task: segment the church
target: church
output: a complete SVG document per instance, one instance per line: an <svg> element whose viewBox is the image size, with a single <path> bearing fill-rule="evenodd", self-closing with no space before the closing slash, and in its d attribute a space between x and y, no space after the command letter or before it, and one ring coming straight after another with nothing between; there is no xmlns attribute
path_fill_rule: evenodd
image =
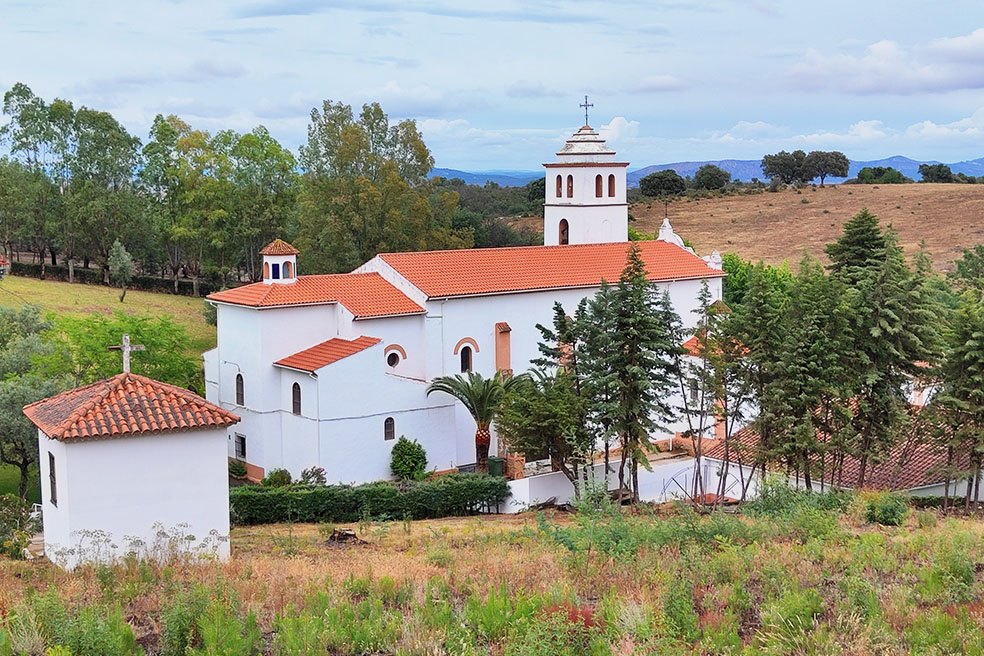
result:
<svg viewBox="0 0 984 656"><path fill-rule="evenodd" d="M379 254L349 274L297 276L297 261L305 255L279 238L263 249L263 281L211 294L207 299L217 307L217 347L204 354L207 400L242 418L227 429L228 455L246 463L248 477L257 481L272 469L285 468L295 477L311 466L323 467L329 482L358 483L390 478L390 449L400 435L420 442L427 451L428 469L442 471L464 468L475 462L475 423L462 405L444 394L425 395L428 383L436 377L474 371L488 377L499 371L520 373L529 369L541 336L535 325L551 323L555 301L572 310L581 299L595 295L603 281L617 281L629 250L626 166L595 130L586 124L570 137L545 169L544 246ZM638 242L650 282L667 293L685 326L693 327L700 288L706 281L714 301L721 298L723 273L718 252L704 258L695 255L665 220L656 240ZM497 453L494 434L490 453Z"/></svg>

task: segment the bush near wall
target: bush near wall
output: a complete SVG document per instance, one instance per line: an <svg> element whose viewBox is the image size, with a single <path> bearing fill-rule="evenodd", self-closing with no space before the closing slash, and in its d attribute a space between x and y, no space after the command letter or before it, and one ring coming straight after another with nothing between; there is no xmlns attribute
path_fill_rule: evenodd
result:
<svg viewBox="0 0 984 656"><path fill-rule="evenodd" d="M128 285L128 289L135 290L174 293L174 284L173 279L142 275L135 275ZM75 267L74 272L75 282L79 283L103 285L102 272L100 268L91 268ZM11 262L10 274L26 277L41 278L41 265L37 263L17 262ZM56 266L46 264L44 268L45 280L69 281L68 268L60 265ZM178 295L193 296L193 282L189 279L179 278L178 283ZM205 296L220 288L210 280L202 279L199 284L200 295Z"/></svg>
<svg viewBox="0 0 984 656"><path fill-rule="evenodd" d="M234 522L247 525L286 522L327 522L346 523L358 521L367 515L374 519L423 519L476 514L482 511L493 510L510 495L506 478L475 474L450 474L431 481L395 483L380 482L361 485L297 486L274 488L254 486L237 487L230 490L230 505Z"/></svg>

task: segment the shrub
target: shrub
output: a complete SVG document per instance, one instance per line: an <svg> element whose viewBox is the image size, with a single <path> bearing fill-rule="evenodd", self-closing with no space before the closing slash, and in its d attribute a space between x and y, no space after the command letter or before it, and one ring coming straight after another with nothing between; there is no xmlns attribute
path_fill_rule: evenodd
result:
<svg viewBox="0 0 984 656"><path fill-rule="evenodd" d="M290 473L286 469L278 468L270 471L265 478L262 479L261 484L265 487L283 487L291 485L293 481Z"/></svg>
<svg viewBox="0 0 984 656"><path fill-rule="evenodd" d="M425 449L415 440L408 440L405 436L401 436L392 449L392 455L391 470L393 474L404 480L420 480L426 472L427 459Z"/></svg>
<svg viewBox="0 0 984 656"><path fill-rule="evenodd" d="M698 618L694 604L692 583L685 578L678 575L671 578L665 591L663 601L663 613L668 631L671 636L682 641L687 644L691 644L699 638Z"/></svg>
<svg viewBox="0 0 984 656"><path fill-rule="evenodd" d="M246 476L247 472L245 464L239 460L231 460L229 463L229 474L235 478L243 478Z"/></svg>
<svg viewBox="0 0 984 656"><path fill-rule="evenodd" d="M300 522L326 522L347 523L360 521L364 516L373 519L390 519L407 517L420 519L467 515L494 508L510 495L508 484L505 478L478 474L451 474L432 481L407 482L400 484L389 482L371 483L357 486L333 485L306 488L245 486L230 489L230 506L238 522L244 524L259 524L283 522L289 519Z"/></svg>
<svg viewBox="0 0 984 656"><path fill-rule="evenodd" d="M787 480L781 477L766 478L758 497L747 503L746 508L749 514L777 517L788 517L802 507L807 507L825 511L842 510L849 505L852 494L838 491L828 492L814 492L790 486Z"/></svg>
<svg viewBox="0 0 984 656"><path fill-rule="evenodd" d="M24 559L24 550L29 544L32 530L31 509L31 504L12 494L0 495L0 553L14 559Z"/></svg>
<svg viewBox="0 0 984 656"><path fill-rule="evenodd" d="M209 599L208 591L203 587L197 586L177 593L162 610L161 615L160 647L162 656L184 656L192 647L200 642L198 627L199 618L203 616L207 610Z"/></svg>
<svg viewBox="0 0 984 656"><path fill-rule="evenodd" d="M909 514L909 507L904 497L897 493L883 492L866 493L863 497L865 517L869 522L887 526L902 526Z"/></svg>
<svg viewBox="0 0 984 656"><path fill-rule="evenodd" d="M325 470L321 467L317 466L313 466L307 469L301 471L301 475L298 481L300 484L307 485L318 485L322 486L326 484L327 480Z"/></svg>
<svg viewBox="0 0 984 656"><path fill-rule="evenodd" d="M819 593L813 589L791 590L786 592L778 599L763 606L762 611L762 620L764 625L781 634L793 634L808 631L813 628L814 620L823 610L823 599Z"/></svg>

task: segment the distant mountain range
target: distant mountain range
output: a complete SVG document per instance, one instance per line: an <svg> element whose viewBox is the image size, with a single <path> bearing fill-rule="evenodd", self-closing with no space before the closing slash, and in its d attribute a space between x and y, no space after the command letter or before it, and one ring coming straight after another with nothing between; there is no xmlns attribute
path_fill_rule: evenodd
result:
<svg viewBox="0 0 984 656"><path fill-rule="evenodd" d="M727 159L725 160L681 162L651 165L628 172L627 180L630 187L638 186L638 181L646 175L661 170L672 169L684 177L691 176L703 165L713 164L731 173L733 179L748 182L754 178L765 179L762 173L759 160L745 160ZM506 170L477 171L469 172L445 168L436 168L431 171L431 177L460 178L468 184L483 185L490 181L503 186L524 186L530 181L543 176L543 172ZM938 160L924 161L915 160L902 156L894 156L878 160L860 161L851 160L848 177L854 177L861 168L868 167L891 167L918 181L920 177L918 170L920 164L940 164ZM976 159L947 164L955 174L962 173L972 176L984 176L984 157ZM843 182L846 178L837 178L829 177L826 182L833 183Z"/></svg>

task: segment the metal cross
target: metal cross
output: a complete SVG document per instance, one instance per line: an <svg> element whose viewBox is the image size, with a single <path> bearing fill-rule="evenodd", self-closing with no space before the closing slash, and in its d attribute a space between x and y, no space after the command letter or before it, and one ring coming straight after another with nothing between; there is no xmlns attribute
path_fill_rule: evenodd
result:
<svg viewBox="0 0 984 656"><path fill-rule="evenodd" d="M144 345L130 345L130 334L122 334L122 345L111 346L106 350L118 350L123 352L123 373L130 373L130 355L131 351L144 351L146 350Z"/></svg>
<svg viewBox="0 0 984 656"><path fill-rule="evenodd" d="M579 108L580 107L584 108L585 112L585 125L589 125L588 118L588 108L593 107L593 103L588 103L588 97L589 96L585 95L583 104L579 104Z"/></svg>

